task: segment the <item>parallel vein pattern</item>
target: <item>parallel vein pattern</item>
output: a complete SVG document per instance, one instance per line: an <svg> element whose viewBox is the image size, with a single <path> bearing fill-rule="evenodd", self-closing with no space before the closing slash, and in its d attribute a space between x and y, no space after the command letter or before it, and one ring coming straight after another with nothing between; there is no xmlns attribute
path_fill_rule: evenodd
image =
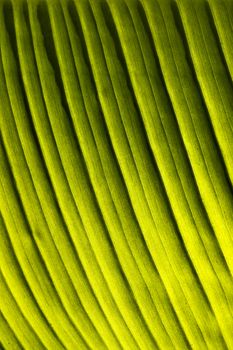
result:
<svg viewBox="0 0 233 350"><path fill-rule="evenodd" d="M233 349L233 137L233 56L233 1L227 0L0 0L0 348L7 350L21 349L32 350L123 349L127 350L168 349Z"/></svg>

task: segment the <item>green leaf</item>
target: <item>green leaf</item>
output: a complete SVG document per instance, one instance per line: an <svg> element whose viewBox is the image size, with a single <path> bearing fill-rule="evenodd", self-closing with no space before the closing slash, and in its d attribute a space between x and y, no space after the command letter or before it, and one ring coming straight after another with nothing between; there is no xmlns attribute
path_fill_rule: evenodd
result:
<svg viewBox="0 0 233 350"><path fill-rule="evenodd" d="M69 349L126 349L233 349L233 262L232 121L233 103L232 72L232 0L75 0L0 0L0 346L7 350L18 349Z"/></svg>

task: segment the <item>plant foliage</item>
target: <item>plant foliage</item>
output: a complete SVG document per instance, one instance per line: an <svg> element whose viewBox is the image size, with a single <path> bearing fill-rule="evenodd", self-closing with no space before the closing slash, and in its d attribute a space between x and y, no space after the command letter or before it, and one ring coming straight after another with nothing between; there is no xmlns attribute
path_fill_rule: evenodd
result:
<svg viewBox="0 0 233 350"><path fill-rule="evenodd" d="M233 0L0 0L0 348L7 350L77 350L88 349L99 350L196 349L233 349L233 86Z"/></svg>

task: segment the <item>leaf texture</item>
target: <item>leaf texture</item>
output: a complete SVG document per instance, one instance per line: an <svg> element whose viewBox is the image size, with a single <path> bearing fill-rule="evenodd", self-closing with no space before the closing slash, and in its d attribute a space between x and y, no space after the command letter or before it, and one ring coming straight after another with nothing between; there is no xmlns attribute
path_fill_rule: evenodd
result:
<svg viewBox="0 0 233 350"><path fill-rule="evenodd" d="M0 0L0 348L35 350L123 349L127 350L166 349L233 349L233 174L232 170L233 160L233 65L232 61L233 5L231 0Z"/></svg>

